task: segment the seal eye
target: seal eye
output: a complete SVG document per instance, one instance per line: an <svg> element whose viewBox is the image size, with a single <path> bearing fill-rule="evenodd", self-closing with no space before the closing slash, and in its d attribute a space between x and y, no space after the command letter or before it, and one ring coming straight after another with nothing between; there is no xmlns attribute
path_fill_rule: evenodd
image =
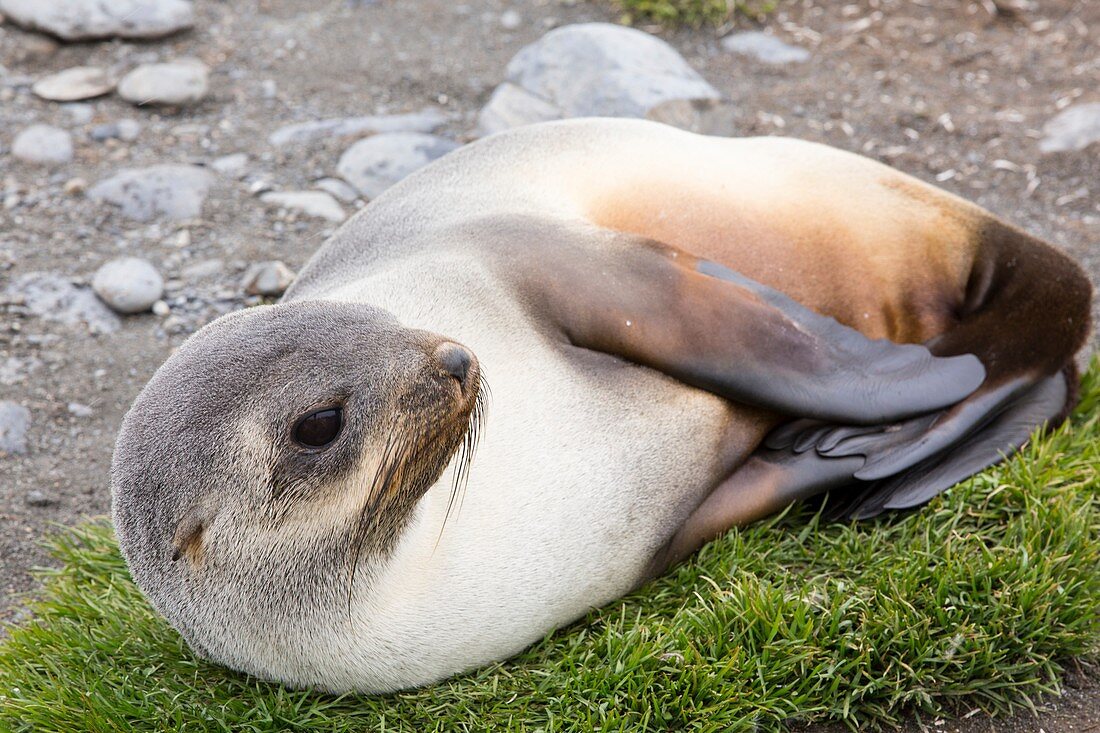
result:
<svg viewBox="0 0 1100 733"><path fill-rule="evenodd" d="M296 442L307 447L323 447L336 439L342 427L342 407L326 408L306 415L297 422L293 430L293 437Z"/></svg>

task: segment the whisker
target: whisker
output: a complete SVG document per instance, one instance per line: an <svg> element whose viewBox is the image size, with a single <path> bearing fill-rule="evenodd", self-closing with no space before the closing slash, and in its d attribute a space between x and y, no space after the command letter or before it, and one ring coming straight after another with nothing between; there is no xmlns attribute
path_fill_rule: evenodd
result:
<svg viewBox="0 0 1100 733"><path fill-rule="evenodd" d="M484 423L485 407L484 395L489 391L484 376L480 376L478 393L468 423L454 466L451 490L445 515L433 550L437 547L454 509L455 516L461 513L461 508L467 489L473 460Z"/></svg>
<svg viewBox="0 0 1100 733"><path fill-rule="evenodd" d="M382 500L387 494L400 465L403 461L407 441L403 438L401 430L393 430L389 435L371 485L370 494L360 510L352 538L353 546L350 561L347 603L348 614L350 619L356 574L363 546L367 538L368 517L374 517Z"/></svg>

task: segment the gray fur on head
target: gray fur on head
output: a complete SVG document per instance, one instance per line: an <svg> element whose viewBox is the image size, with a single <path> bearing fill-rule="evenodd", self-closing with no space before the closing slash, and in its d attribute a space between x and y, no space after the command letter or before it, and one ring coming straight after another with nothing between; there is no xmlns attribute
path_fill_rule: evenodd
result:
<svg viewBox="0 0 1100 733"><path fill-rule="evenodd" d="M420 450L416 470L403 470L400 491L382 491L367 478L394 448L393 434L407 434L409 422L437 423L452 402L430 356L439 336L401 327L389 313L364 305L326 302L291 302L229 314L198 331L156 372L123 421L112 464L113 517L120 544L136 583L200 655L264 675L263 648L284 657L305 645L301 636L339 615L349 601L351 572L368 576L395 539L418 497L443 469L450 454ZM303 450L291 440L292 426L304 413L335 402L343 405L344 423L339 437L323 450ZM183 539L194 553L180 555Z"/></svg>

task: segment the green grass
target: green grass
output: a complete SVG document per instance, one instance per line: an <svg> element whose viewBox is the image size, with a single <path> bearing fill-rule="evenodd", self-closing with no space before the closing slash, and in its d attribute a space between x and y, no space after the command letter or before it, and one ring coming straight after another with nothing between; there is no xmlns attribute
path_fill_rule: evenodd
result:
<svg viewBox="0 0 1100 733"><path fill-rule="evenodd" d="M386 697L334 696L282 689L196 660L170 628L153 613L129 579L108 526L99 523L66 532L55 543L61 569L47 573L33 621L12 628L0 651L0 730L57 731L177 730L196 731L520 730L672 730L733 731L781 728L784 721L842 720L855 728L897 721L901 716L959 710L1005 711L1057 688L1061 665L1073 658L1096 656L1100 639L1100 361L1093 361L1073 423L1033 443L1017 457L957 487L921 511L882 521L849 525L824 524L805 507L724 537L679 571L539 643L517 659L426 689Z"/></svg>
<svg viewBox="0 0 1100 733"><path fill-rule="evenodd" d="M736 15L758 18L765 16L775 10L776 0L616 0L624 12L623 21L628 24L639 22L654 22L673 27L685 25L695 27L706 25L719 25L730 20Z"/></svg>

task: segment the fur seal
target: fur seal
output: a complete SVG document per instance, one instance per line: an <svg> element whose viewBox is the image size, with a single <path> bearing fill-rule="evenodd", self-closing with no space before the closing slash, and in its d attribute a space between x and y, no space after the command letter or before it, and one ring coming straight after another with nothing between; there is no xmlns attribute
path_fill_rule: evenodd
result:
<svg viewBox="0 0 1100 733"><path fill-rule="evenodd" d="M341 228L316 254L280 303L226 315L197 332L155 374L124 419L112 466L113 517L134 580L199 655L240 670L295 686L380 692L420 685L514 654L553 629L625 593L722 532L824 490L846 518L915 506L1024 443L1035 427L1061 419L1073 400L1073 356L1088 335L1091 285L1080 269L1058 251L963 200L860 156L791 138L706 138L650 122L590 119L534 125L482 139L407 177Z"/></svg>

